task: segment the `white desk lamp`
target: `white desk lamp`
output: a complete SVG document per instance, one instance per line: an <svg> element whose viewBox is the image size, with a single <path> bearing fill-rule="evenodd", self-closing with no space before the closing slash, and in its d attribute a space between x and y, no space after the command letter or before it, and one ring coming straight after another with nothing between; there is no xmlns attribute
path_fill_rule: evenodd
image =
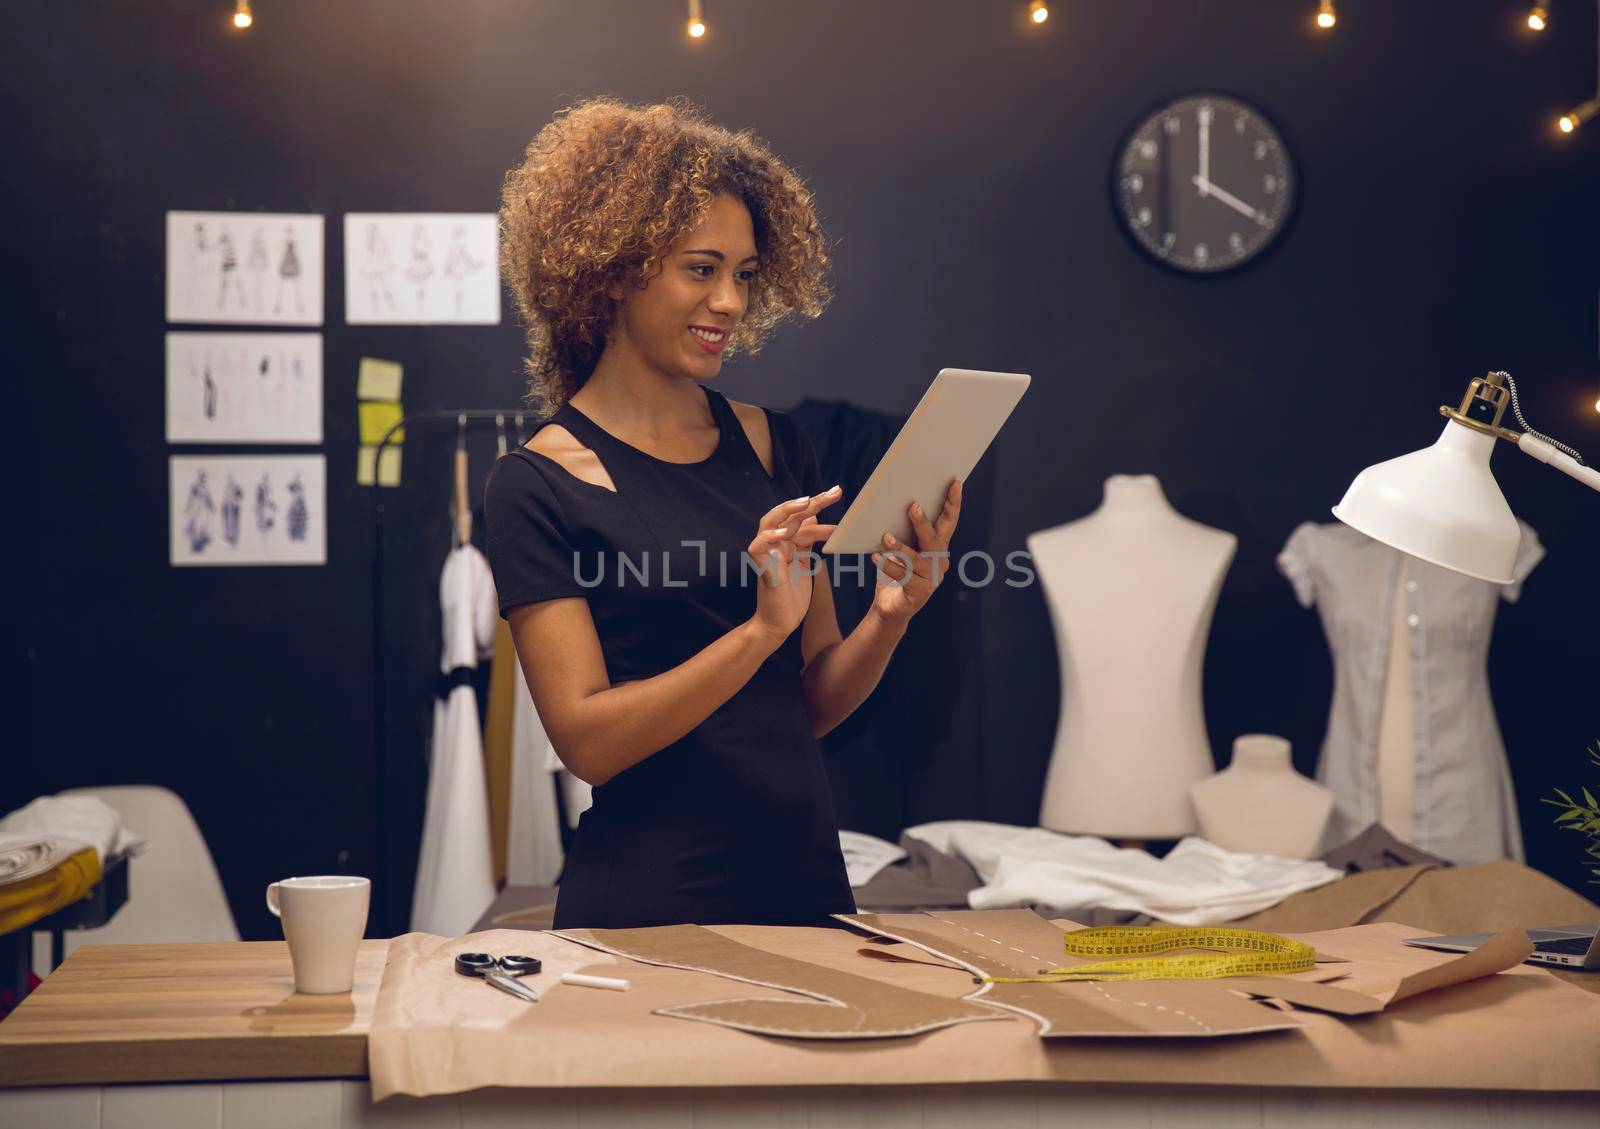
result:
<svg viewBox="0 0 1600 1129"><path fill-rule="evenodd" d="M1430 447L1368 467L1357 476L1332 514L1362 533L1414 557L1497 585L1511 582L1521 531L1491 472L1489 462L1496 438L1514 441L1521 450L1600 491L1600 472L1586 465L1576 451L1531 429L1519 408L1514 381L1506 372L1493 372L1471 382L1458 410L1442 406L1439 412L1449 419L1439 439ZM1499 426L1508 401L1524 431L1520 433Z"/></svg>

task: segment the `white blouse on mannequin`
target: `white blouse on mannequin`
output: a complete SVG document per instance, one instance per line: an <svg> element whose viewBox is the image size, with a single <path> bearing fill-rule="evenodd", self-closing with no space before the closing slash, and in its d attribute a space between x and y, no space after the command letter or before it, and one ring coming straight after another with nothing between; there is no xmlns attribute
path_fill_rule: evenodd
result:
<svg viewBox="0 0 1600 1129"><path fill-rule="evenodd" d="M1323 848L1336 847L1380 820L1384 805L1379 780L1394 778L1396 761L1412 753L1410 827L1389 829L1424 850L1464 866L1524 855L1513 786L1488 686L1487 655L1498 599L1515 602L1524 579L1545 553L1534 530L1524 523L1512 584L1497 586L1409 557L1340 523L1304 523L1294 531L1276 561L1303 606L1318 608L1334 661L1333 701L1316 778L1335 793L1336 805ZM1402 630L1406 663L1391 663L1390 638ZM1395 738L1397 723L1411 733L1408 748ZM1403 695L1409 700L1390 704L1385 699Z"/></svg>

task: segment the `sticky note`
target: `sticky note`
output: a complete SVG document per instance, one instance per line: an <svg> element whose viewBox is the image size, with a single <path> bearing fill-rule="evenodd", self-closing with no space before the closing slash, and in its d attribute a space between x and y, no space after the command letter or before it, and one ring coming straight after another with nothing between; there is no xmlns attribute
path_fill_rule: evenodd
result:
<svg viewBox="0 0 1600 1129"><path fill-rule="evenodd" d="M385 401L371 401L358 404L360 441L364 445L376 445L381 443L386 433L403 418L402 404ZM390 440L391 445L404 442L404 429L396 432Z"/></svg>
<svg viewBox="0 0 1600 1129"><path fill-rule="evenodd" d="M385 448L379 469L380 484L385 487L398 486L400 482L402 449L391 445ZM359 486L373 486L374 464L377 446L365 445L359 448L358 457L357 480Z"/></svg>
<svg viewBox="0 0 1600 1129"><path fill-rule="evenodd" d="M359 364L357 396L359 400L400 401L404 367L400 363L367 357L362 357Z"/></svg>

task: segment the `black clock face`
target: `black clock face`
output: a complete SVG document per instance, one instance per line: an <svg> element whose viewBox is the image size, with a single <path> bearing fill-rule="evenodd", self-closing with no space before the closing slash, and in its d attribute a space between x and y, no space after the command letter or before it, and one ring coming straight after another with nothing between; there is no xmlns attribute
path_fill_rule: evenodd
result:
<svg viewBox="0 0 1600 1129"><path fill-rule="evenodd" d="M1263 252L1282 232L1292 212L1298 176L1280 136L1260 112L1231 96L1199 93L1176 99L1148 116L1132 131L1119 153L1113 172L1113 197L1120 218L1138 246L1160 262L1189 273L1212 274L1238 267Z"/></svg>

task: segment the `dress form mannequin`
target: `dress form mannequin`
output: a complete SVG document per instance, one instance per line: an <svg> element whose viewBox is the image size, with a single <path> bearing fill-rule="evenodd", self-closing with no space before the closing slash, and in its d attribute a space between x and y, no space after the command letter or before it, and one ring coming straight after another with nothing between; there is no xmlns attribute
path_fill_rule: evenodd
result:
<svg viewBox="0 0 1600 1129"><path fill-rule="evenodd" d="M1183 517L1171 507L1154 475L1115 476L1106 480L1103 505L1083 519L1030 535L1026 540L1046 596L1060 654L1061 711L1040 814L1040 825L1053 830L1121 839L1170 839L1189 834L1196 828L1188 789L1214 770L1201 703L1201 671L1206 639L1222 578L1235 553L1236 537Z"/></svg>
<svg viewBox="0 0 1600 1129"><path fill-rule="evenodd" d="M1405 596L1410 561L1402 556L1397 578L1376 749L1378 801L1378 822L1400 840L1410 842L1413 834L1413 811L1416 758L1411 672L1411 656L1408 651L1411 635L1406 625L1407 603Z"/></svg>
<svg viewBox="0 0 1600 1129"><path fill-rule="evenodd" d="M1288 740L1264 734L1241 736L1234 741L1232 762L1227 769L1195 785L1191 793L1202 837L1227 850L1299 859L1314 857L1335 803L1332 792L1293 771Z"/></svg>
<svg viewBox="0 0 1600 1129"><path fill-rule="evenodd" d="M1536 532L1524 522L1511 583L1499 585L1477 580L1403 554L1340 523L1305 523L1296 528L1276 560L1302 606L1317 609L1334 664L1333 696L1316 779L1334 792L1335 809L1324 839L1326 849L1347 842L1375 823L1425 852L1462 866L1524 857L1516 797L1488 683L1487 656L1499 602L1515 603L1529 574L1545 554Z"/></svg>

